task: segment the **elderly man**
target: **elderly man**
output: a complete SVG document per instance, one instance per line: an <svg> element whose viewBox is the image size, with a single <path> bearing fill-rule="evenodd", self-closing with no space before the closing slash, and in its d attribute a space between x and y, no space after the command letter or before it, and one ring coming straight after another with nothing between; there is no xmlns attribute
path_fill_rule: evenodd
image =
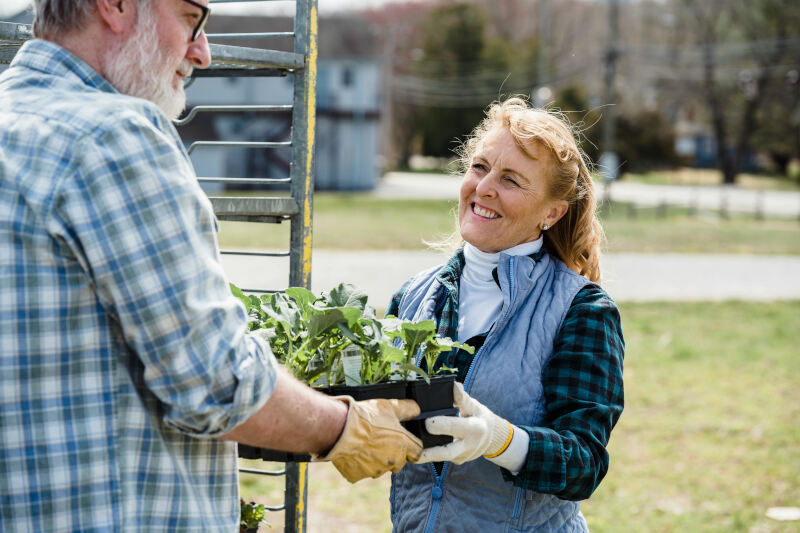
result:
<svg viewBox="0 0 800 533"><path fill-rule="evenodd" d="M171 121L184 107L183 78L211 62L203 27L208 17L208 0L36 0L35 39L25 44L0 80L0 531L234 531L239 523L236 443L307 452L332 461L350 481L397 470L420 454L420 443L398 423L419 413L414 402L335 400L313 391L279 370L267 343L246 333L244 308L231 296L219 262L215 219Z"/></svg>

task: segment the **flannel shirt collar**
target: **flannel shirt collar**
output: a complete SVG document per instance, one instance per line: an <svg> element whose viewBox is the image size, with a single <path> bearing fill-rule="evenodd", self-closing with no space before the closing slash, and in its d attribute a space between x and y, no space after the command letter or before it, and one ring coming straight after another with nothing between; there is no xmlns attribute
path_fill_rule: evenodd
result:
<svg viewBox="0 0 800 533"><path fill-rule="evenodd" d="M464 249L462 244L455 252L436 276L436 280L444 287L447 293L455 297L457 302L460 278L465 265Z"/></svg>
<svg viewBox="0 0 800 533"><path fill-rule="evenodd" d="M13 67L17 66L39 71L60 78L76 78L83 84L104 92L116 93L118 92L109 82L82 60L58 44L40 39L35 39L25 42L13 59L10 66Z"/></svg>

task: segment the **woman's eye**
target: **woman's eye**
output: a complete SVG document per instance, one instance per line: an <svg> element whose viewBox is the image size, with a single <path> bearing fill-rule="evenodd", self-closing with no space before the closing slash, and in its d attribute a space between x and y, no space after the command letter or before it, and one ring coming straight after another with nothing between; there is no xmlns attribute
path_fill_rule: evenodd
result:
<svg viewBox="0 0 800 533"><path fill-rule="evenodd" d="M473 170L484 171L486 170L486 166L484 164L480 163L474 163L472 166Z"/></svg>
<svg viewBox="0 0 800 533"><path fill-rule="evenodd" d="M515 186L518 186L518 183L512 177L508 176L504 176L503 180Z"/></svg>

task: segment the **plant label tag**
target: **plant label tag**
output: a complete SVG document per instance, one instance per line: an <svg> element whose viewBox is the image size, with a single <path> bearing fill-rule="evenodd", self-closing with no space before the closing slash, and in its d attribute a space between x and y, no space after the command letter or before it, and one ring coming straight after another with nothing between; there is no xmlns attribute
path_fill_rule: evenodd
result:
<svg viewBox="0 0 800 533"><path fill-rule="evenodd" d="M345 381L346 386L355 386L361 384L361 353L359 347L356 345L350 345L342 351L342 364Z"/></svg>

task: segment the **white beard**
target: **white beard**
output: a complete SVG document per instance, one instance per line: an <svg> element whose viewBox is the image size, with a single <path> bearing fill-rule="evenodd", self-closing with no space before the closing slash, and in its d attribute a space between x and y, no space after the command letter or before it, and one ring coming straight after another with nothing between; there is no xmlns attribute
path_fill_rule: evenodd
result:
<svg viewBox="0 0 800 533"><path fill-rule="evenodd" d="M158 105L170 119L176 119L185 108L186 98L182 83L177 89L172 86L176 70L188 75L192 70L191 64L185 57L177 67L171 65L167 53L159 48L160 41L152 9L148 6L140 10L134 34L127 40L110 48L105 56L105 75L109 82L121 93L146 99Z"/></svg>

